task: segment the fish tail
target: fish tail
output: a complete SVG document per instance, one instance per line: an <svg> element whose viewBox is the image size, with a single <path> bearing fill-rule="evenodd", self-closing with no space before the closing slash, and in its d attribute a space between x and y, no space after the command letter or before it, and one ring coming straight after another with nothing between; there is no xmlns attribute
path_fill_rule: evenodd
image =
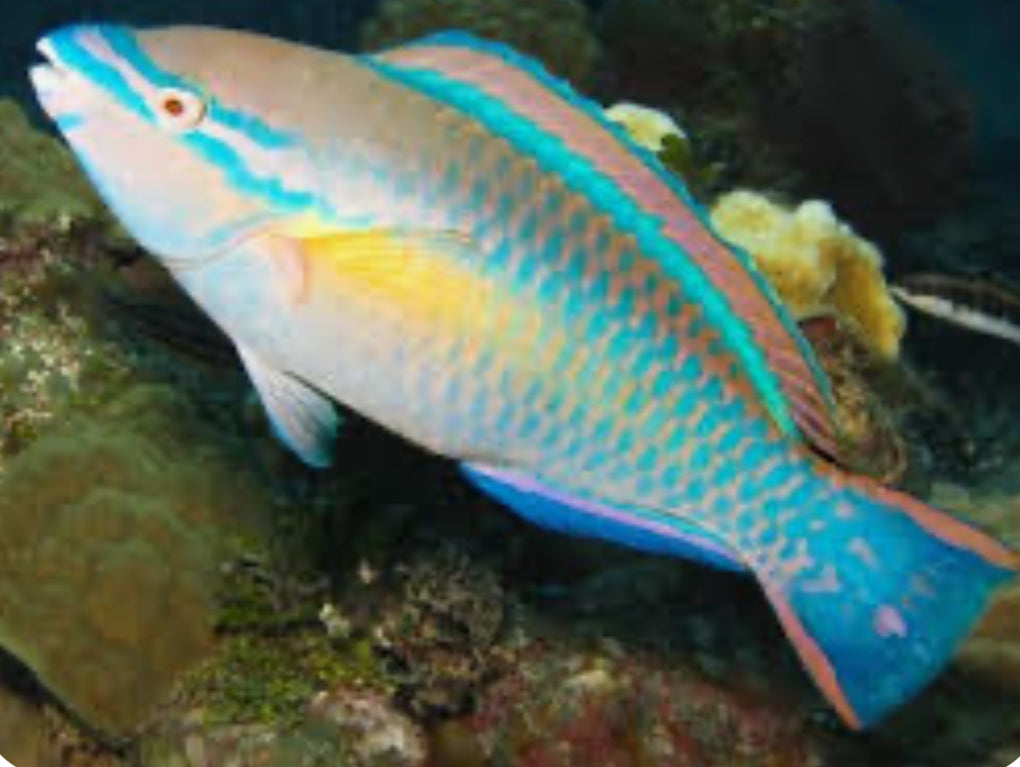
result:
<svg viewBox="0 0 1020 767"><path fill-rule="evenodd" d="M863 478L849 478L826 469L812 480L822 483L797 519L802 531L784 530L786 536L805 537L805 545L791 547L800 562L773 557L751 555L750 562L807 670L842 718L853 728L866 728L920 691L936 676L977 621L994 589L1014 575L1018 563L1014 553L978 529L943 512Z"/></svg>

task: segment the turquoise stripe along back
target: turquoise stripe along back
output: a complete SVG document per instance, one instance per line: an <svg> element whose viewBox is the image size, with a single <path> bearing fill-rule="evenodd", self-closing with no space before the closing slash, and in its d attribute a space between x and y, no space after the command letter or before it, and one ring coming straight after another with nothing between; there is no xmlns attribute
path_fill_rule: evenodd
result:
<svg viewBox="0 0 1020 767"><path fill-rule="evenodd" d="M660 222L651 218L635 205L627 194L584 159L572 154L560 140L541 131L531 121L475 88L449 79L434 72L409 70L369 58L365 61L383 75L451 106L479 121L490 131L505 138L520 151L536 158L544 169L563 178L570 187L592 201L598 209L612 215L618 226L634 235L642 252L658 260L670 276L681 281L692 296L697 296L712 321L721 331L726 343L739 355L761 396L780 427L787 435L798 433L779 383L743 322L738 319L724 297L716 290L685 254L681 253L659 233Z"/></svg>
<svg viewBox="0 0 1020 767"><path fill-rule="evenodd" d="M714 231L707 213L691 194L681 179L666 169L653 153L632 141L626 131L619 125L605 118L599 105L582 97L563 82L550 74L537 62L502 44L485 41L467 33L447 30L411 43L407 47L427 47L437 45L458 46L501 58L519 70L528 73L534 80L589 116L630 148L632 152L692 210L710 231ZM784 325L798 344L826 400L831 406L834 402L827 377L807 341L797 330L793 321L783 310L779 297L765 278L754 266L750 256L740 247L728 243L729 248L744 265L750 277L776 311L776 319Z"/></svg>

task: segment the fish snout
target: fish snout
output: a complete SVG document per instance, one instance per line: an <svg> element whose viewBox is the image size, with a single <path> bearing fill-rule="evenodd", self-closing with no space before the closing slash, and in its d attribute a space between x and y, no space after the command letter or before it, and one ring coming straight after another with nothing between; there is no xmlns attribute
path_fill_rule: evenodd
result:
<svg viewBox="0 0 1020 767"><path fill-rule="evenodd" d="M38 100L44 111L62 128L67 128L79 116L79 112L83 105L83 96L87 88L87 80L62 61L55 39L61 32L41 38L35 47L45 61L31 65L28 74Z"/></svg>

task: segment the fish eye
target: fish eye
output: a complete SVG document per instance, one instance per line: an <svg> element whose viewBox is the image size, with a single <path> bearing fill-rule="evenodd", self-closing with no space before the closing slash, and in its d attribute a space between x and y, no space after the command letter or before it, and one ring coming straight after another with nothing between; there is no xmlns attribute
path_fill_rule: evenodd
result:
<svg viewBox="0 0 1020 767"><path fill-rule="evenodd" d="M163 88L157 95L155 107L156 117L160 125L166 129L176 133L187 132L199 126L204 118L207 110L206 104L202 97L193 92L179 88Z"/></svg>

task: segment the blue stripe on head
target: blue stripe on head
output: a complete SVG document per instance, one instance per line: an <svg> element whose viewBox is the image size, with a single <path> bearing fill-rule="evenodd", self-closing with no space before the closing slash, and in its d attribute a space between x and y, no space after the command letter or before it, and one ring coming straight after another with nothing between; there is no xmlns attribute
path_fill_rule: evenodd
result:
<svg viewBox="0 0 1020 767"><path fill-rule="evenodd" d="M56 117L55 121L61 132L65 134L70 132L81 126L84 122L84 118L80 115L71 113L63 113Z"/></svg>
<svg viewBox="0 0 1020 767"><path fill-rule="evenodd" d="M245 193L268 201L277 208L294 211L318 208L316 196L312 192L290 189L279 177L261 177L250 172L244 161L243 157L226 142L199 134L185 137L185 143L197 151L201 156L221 169L233 187Z"/></svg>
<svg viewBox="0 0 1020 767"><path fill-rule="evenodd" d="M134 33L124 27L104 26L99 29L103 37L113 50L141 76L151 85L158 88L171 87L181 87L186 88L193 87L182 78L170 74L160 69L140 46Z"/></svg>
<svg viewBox="0 0 1020 767"><path fill-rule="evenodd" d="M267 149L275 149L293 147L300 143L299 138L290 133L274 129L263 121L249 114L227 108L217 103L215 107L214 118L221 124L231 129L244 134L257 144Z"/></svg>
<svg viewBox="0 0 1020 767"><path fill-rule="evenodd" d="M123 107L148 120L151 116L145 101L116 69L94 57L82 44L80 39L83 35L94 33L103 38L108 44L112 45L111 39L119 33L130 34L124 30L106 25L77 25L61 28L48 35L45 40L52 48L61 62L72 69L84 75L110 95Z"/></svg>
<svg viewBox="0 0 1020 767"><path fill-rule="evenodd" d="M159 67L141 46L136 35L129 30L118 27L106 27L102 32L109 45L149 83L155 88L179 88L198 92L209 101L210 118L224 127L243 134L250 140L266 149L285 148L298 144L295 136L272 128L266 123L253 115L226 108L205 90L204 86L185 77L167 72Z"/></svg>
<svg viewBox="0 0 1020 767"><path fill-rule="evenodd" d="M159 124L145 95L133 87L126 77L113 66L97 58L83 45L82 37L88 34L97 34L121 62L153 89L174 88L199 93L207 103L207 120L218 127L238 134L267 152L300 146L300 139L295 135L275 129L254 115L230 109L220 103L199 84L160 68L143 48L134 32L127 28L113 25L78 25L60 29L48 36L47 40L61 61L90 79L119 104L153 125ZM221 170L231 185L240 192L266 201L278 209L303 210L316 206L316 197L311 191L289 188L279 177L266 177L253 171L240 153L225 140L207 135L198 129L175 139Z"/></svg>
<svg viewBox="0 0 1020 767"><path fill-rule="evenodd" d="M136 36L126 30L117 29L108 39L118 54L133 65L140 75L156 87L168 87L198 90L206 98L208 105L208 120L242 135L265 150L286 149L300 144L296 136L273 128L253 115L227 108L201 86L182 77L167 73L158 67L139 44ZM296 210L305 209L315 204L315 196L308 192L291 190L277 178L265 178L252 173L239 153L225 141L197 132L182 136L182 141L207 160L223 170L234 187L248 194L265 199L277 207Z"/></svg>

